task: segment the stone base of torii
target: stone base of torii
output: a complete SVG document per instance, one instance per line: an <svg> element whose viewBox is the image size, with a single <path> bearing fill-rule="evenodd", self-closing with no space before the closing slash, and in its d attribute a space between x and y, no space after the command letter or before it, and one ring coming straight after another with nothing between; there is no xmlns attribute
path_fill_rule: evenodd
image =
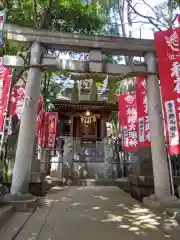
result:
<svg viewBox="0 0 180 240"><path fill-rule="evenodd" d="M128 74L125 74L124 77L137 75L147 77L148 113L150 126L152 159L154 187L154 193L156 194L144 199L144 203L148 206L171 207L180 206L180 202L176 197L171 194L170 182L166 150L165 145L164 128L162 119L160 93L156 65L156 56L152 40L143 40L94 36L96 37L89 37L76 34L66 34L52 33L41 31L41 33L35 31L27 28L22 28L8 24L5 28L7 38L10 40L23 43L33 42L30 51L30 62L26 88L25 104L22 116L17 147L12 183L11 190L11 194L6 197L6 200L11 202L17 198L18 199L28 194L28 190L30 177L36 127L37 105L40 92L40 83L42 71L41 65L45 50L44 46L48 47L52 45L59 48L60 50L77 49L81 52L88 51L91 55L88 69L83 69L79 62L78 68L87 73L87 71L101 73L105 70L109 74L118 75L118 65L111 69L112 73L104 65L102 61L102 53L110 53L114 55L122 54L120 55L143 56L147 67L146 71L136 71L137 66L131 66L132 71ZM9 67L15 66L17 64L11 61L4 65ZM147 176L140 176L143 180ZM65 63L61 68L66 68ZM45 68L49 67L46 64Z"/></svg>

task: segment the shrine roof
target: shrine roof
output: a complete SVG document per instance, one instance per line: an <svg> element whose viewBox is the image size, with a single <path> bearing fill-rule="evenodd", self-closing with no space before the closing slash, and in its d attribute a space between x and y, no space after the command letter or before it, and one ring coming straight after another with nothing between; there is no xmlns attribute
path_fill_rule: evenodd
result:
<svg viewBox="0 0 180 240"><path fill-rule="evenodd" d="M73 103L67 100L53 100L52 103L54 107L53 111L57 111L61 109L76 110L103 110L112 111L116 111L118 110L118 106L117 103L111 103L104 101L80 101L76 103Z"/></svg>

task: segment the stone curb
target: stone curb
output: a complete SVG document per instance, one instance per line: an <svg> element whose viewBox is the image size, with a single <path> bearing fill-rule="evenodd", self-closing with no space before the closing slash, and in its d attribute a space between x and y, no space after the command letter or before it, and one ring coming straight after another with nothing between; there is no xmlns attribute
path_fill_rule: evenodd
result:
<svg viewBox="0 0 180 240"><path fill-rule="evenodd" d="M1 206L0 213L0 227L3 226L14 213L15 212L15 208L11 206L8 206L4 205L6 206Z"/></svg>
<svg viewBox="0 0 180 240"><path fill-rule="evenodd" d="M40 198L32 196L33 195L28 194L20 196L10 195L12 194L7 194L4 198L4 202L14 207L17 212L26 212L30 211L35 210L40 203Z"/></svg>
<svg viewBox="0 0 180 240"><path fill-rule="evenodd" d="M168 215L172 216L175 220L180 221L180 208L169 208L165 209L165 211Z"/></svg>

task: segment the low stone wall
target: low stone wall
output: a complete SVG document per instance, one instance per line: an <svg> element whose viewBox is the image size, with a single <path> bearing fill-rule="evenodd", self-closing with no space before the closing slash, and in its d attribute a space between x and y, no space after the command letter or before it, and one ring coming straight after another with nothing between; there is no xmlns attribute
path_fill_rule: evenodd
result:
<svg viewBox="0 0 180 240"><path fill-rule="evenodd" d="M128 176L129 186L129 191L132 197L136 198L137 200L142 201L144 197L147 197L154 193L154 187L153 176L149 176L147 177L143 176L139 176L131 174L131 175ZM180 177L173 177L174 186L175 190L175 195L180 198L178 191L178 186L180 186Z"/></svg>

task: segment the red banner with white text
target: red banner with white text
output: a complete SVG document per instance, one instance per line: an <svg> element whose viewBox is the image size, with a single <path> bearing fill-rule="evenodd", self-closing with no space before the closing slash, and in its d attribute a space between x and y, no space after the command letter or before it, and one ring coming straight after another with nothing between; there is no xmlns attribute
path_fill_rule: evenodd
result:
<svg viewBox="0 0 180 240"><path fill-rule="evenodd" d="M137 117L136 98L136 93L134 92L130 92L132 93L125 93L120 95L118 99L119 117L119 122L121 127L122 135L122 144L123 150L128 151L136 151L138 147L137 121Z"/></svg>
<svg viewBox="0 0 180 240"><path fill-rule="evenodd" d="M41 148L45 148L51 150L55 149L54 148L56 136L57 115L57 113L47 112L46 112L40 112L38 115L36 123L37 128L36 131L36 144Z"/></svg>
<svg viewBox="0 0 180 240"><path fill-rule="evenodd" d="M18 119L21 119L23 109L24 105L25 91L26 82L24 78L22 77L21 77L12 89L11 97L11 101L9 113L10 116L17 115Z"/></svg>
<svg viewBox="0 0 180 240"><path fill-rule="evenodd" d="M56 137L56 133L57 117L57 113L47 112L46 115L45 120L46 118L46 127L47 125L46 132L46 149L52 150L53 148L54 150L55 141Z"/></svg>
<svg viewBox="0 0 180 240"><path fill-rule="evenodd" d="M9 113L10 116L15 115L17 115L18 119L21 119L22 114L24 106L25 90L26 85L26 81L24 77L21 77L15 85L12 90L11 97L11 101ZM39 96L38 105L38 114L43 108L43 100L42 96Z"/></svg>
<svg viewBox="0 0 180 240"><path fill-rule="evenodd" d="M155 44L156 52L158 59L158 66L160 81L162 96L162 102L164 111L164 115L166 131L166 138L168 149L169 154L180 154L180 53L180 28L172 28L165 31L155 32Z"/></svg>
<svg viewBox="0 0 180 240"><path fill-rule="evenodd" d="M11 69L7 68L4 68L2 60L3 60L0 56L0 131L2 131L3 124L4 120L4 112L5 114L8 99L8 95L10 84L10 79Z"/></svg>
<svg viewBox="0 0 180 240"><path fill-rule="evenodd" d="M45 132L46 128L45 116L45 112L40 112L37 117L36 122L36 145L41 148L45 148L46 146Z"/></svg>
<svg viewBox="0 0 180 240"><path fill-rule="evenodd" d="M138 127L138 145L139 147L150 146L150 131L148 115L148 107L147 98L146 85L146 81L144 78L140 77L136 77L136 95L137 109Z"/></svg>

